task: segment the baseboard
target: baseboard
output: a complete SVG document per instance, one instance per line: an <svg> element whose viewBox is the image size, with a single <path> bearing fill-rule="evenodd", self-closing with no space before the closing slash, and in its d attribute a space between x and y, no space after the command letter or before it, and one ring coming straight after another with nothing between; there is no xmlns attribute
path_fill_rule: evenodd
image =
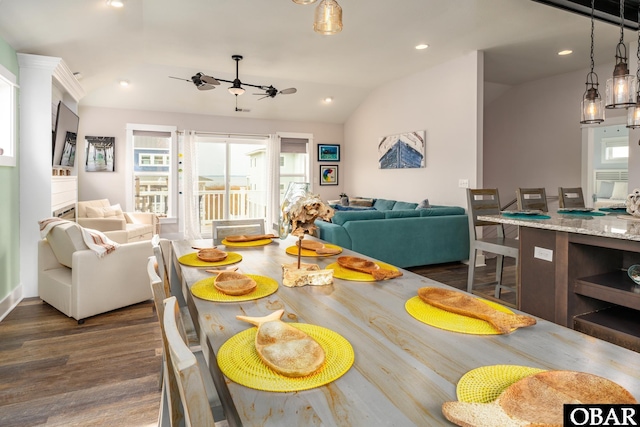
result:
<svg viewBox="0 0 640 427"><path fill-rule="evenodd" d="M19 285L9 294L0 302L0 321L2 321L18 304L23 298L22 285Z"/></svg>

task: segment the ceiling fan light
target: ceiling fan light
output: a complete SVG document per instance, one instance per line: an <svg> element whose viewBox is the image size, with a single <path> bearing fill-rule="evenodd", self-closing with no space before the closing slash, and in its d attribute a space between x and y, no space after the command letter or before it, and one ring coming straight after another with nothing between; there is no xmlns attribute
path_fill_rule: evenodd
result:
<svg viewBox="0 0 640 427"><path fill-rule="evenodd" d="M229 87L228 90L230 93L237 96L238 95L242 95L245 91L245 89L241 87L237 86L234 85L234 86Z"/></svg>
<svg viewBox="0 0 640 427"><path fill-rule="evenodd" d="M342 9L336 0L322 0L315 10L314 21L313 27L315 32L325 35L330 35L335 34L341 31L343 26L342 21Z"/></svg>
<svg viewBox="0 0 640 427"><path fill-rule="evenodd" d="M110 6L116 8L120 8L124 7L124 0L107 0L106 2L108 6Z"/></svg>

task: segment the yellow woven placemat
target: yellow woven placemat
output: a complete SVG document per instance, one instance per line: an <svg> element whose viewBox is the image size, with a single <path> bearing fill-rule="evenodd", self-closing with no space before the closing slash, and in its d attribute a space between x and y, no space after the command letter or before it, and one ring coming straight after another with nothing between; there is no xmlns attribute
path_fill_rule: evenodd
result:
<svg viewBox="0 0 640 427"><path fill-rule="evenodd" d="M179 263L187 266L198 267L210 267L227 265L236 263L241 261L243 257L239 254L234 252L228 252L227 258L221 261L215 262L206 262L199 259L196 252L188 254L182 256L178 259Z"/></svg>
<svg viewBox="0 0 640 427"><path fill-rule="evenodd" d="M238 302L258 299L273 294L278 288L278 282L268 277L256 275L247 274L245 275L256 281L257 285L256 289L250 293L245 295L235 296L228 295L221 292L214 287L215 276L198 281L192 285L191 290L192 294L197 297L206 300L216 302Z"/></svg>
<svg viewBox="0 0 640 427"><path fill-rule="evenodd" d="M504 389L523 378L544 371L544 369L514 365L492 365L490 366L485 366L474 369L464 374L458 382L456 392L458 400L462 402L477 403L488 403L492 402L501 394Z"/></svg>
<svg viewBox="0 0 640 427"><path fill-rule="evenodd" d="M325 362L322 368L314 374L299 378L290 378L277 373L263 363L256 352L254 343L257 327L251 328L234 335L221 346L217 353L217 360L222 373L234 382L257 390L277 392L289 392L307 390L325 385L337 379L347 372L353 364L355 356L352 346L345 338L333 331L316 325L295 323L287 323L306 333L317 341L325 351Z"/></svg>
<svg viewBox="0 0 640 427"><path fill-rule="evenodd" d="M419 296L415 296L407 301L405 305L405 309L411 316L420 321L429 325L442 329L450 331L470 334L485 335L489 335L500 334L497 330L486 321L449 312L430 305L421 300ZM482 299L479 300L500 311L507 313L513 313L511 310L499 304Z"/></svg>
<svg viewBox="0 0 640 427"><path fill-rule="evenodd" d="M222 244L228 247L252 247L263 246L272 243L272 239L262 239L253 241L245 242L229 242L225 239L223 239L221 243Z"/></svg>
<svg viewBox="0 0 640 427"><path fill-rule="evenodd" d="M376 281L371 274L365 273L360 272L342 267L337 263L332 263L325 267L327 269L334 269L334 278L338 278L351 281L356 281L371 282ZM386 263L375 261L375 262L379 267L387 270L398 271L398 268Z"/></svg>
<svg viewBox="0 0 640 427"><path fill-rule="evenodd" d="M337 254L318 254L314 251L306 249L302 249L301 256L308 257L324 257L331 256ZM286 248L286 253L288 254L298 256L298 247L294 245ZM340 249L340 253L342 252L342 248L339 246L331 244L323 244L327 248L336 249Z"/></svg>

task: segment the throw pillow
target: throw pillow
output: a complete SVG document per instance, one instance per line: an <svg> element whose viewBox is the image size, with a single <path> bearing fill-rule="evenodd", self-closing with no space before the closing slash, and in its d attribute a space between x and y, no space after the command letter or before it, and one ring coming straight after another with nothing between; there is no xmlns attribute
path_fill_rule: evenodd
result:
<svg viewBox="0 0 640 427"><path fill-rule="evenodd" d="M611 197L613 199L617 199L626 200L626 199L628 195L628 183L626 182L615 182L614 184L613 191Z"/></svg>
<svg viewBox="0 0 640 427"><path fill-rule="evenodd" d="M602 198L607 199L611 198L613 191L614 183L610 181L602 181L600 184L597 194L596 193L597 198Z"/></svg>
<svg viewBox="0 0 640 427"><path fill-rule="evenodd" d="M369 198L365 198L355 197L357 198L352 198L350 201L350 206L373 207L373 199Z"/></svg>
<svg viewBox="0 0 640 427"><path fill-rule="evenodd" d="M392 210L396 202L395 200L380 199L376 199L373 206L379 211Z"/></svg>
<svg viewBox="0 0 640 427"><path fill-rule="evenodd" d="M425 199L421 201L416 208L417 209L426 209L431 207L428 199Z"/></svg>
<svg viewBox="0 0 640 427"><path fill-rule="evenodd" d="M86 212L87 218L104 218L104 211L102 207L95 207L87 206L86 208Z"/></svg>
<svg viewBox="0 0 640 427"><path fill-rule="evenodd" d="M393 210L413 210L417 207L417 203L407 202L397 201L394 205L392 209Z"/></svg>

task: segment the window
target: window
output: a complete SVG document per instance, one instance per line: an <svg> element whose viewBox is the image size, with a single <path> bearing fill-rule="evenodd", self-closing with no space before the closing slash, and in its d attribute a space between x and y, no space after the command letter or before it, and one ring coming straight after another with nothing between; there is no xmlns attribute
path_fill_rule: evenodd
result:
<svg viewBox="0 0 640 427"><path fill-rule="evenodd" d="M615 137L613 138L602 138L602 161L605 163L627 163L629 155L628 137Z"/></svg>
<svg viewBox="0 0 640 427"><path fill-rule="evenodd" d="M16 78L11 72L0 64L0 166L15 166L16 164L16 103Z"/></svg>
<svg viewBox="0 0 640 427"><path fill-rule="evenodd" d="M308 153L309 139L305 138L281 137L280 144L280 203L290 182L310 182L309 175L309 157Z"/></svg>
<svg viewBox="0 0 640 427"><path fill-rule="evenodd" d="M127 189L129 203L135 212L151 212L163 217L177 217L177 199L176 195L177 169L173 164L176 149L175 136L175 128L163 126L143 125L127 125L127 142L131 165Z"/></svg>

